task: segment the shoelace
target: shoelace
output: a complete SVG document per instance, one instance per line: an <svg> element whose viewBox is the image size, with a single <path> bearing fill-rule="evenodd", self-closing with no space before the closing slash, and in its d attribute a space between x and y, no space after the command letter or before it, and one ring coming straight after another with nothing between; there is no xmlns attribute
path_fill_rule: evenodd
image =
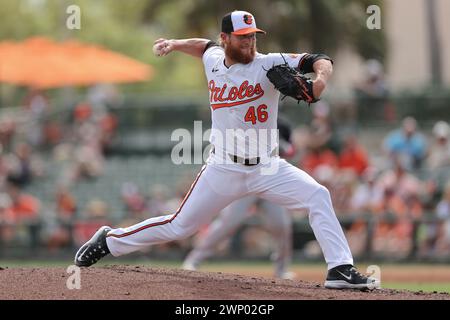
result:
<svg viewBox="0 0 450 320"><path fill-rule="evenodd" d="M356 270L357 269L353 267L350 269L350 273L351 272L362 278L367 278L367 277Z"/></svg>

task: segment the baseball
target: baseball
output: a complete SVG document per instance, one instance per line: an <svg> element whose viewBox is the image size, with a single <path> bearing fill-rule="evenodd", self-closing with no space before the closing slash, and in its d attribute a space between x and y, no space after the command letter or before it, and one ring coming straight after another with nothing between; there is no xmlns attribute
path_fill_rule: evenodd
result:
<svg viewBox="0 0 450 320"><path fill-rule="evenodd" d="M161 55L161 53L160 44L155 44L153 47L153 52L155 56L160 57Z"/></svg>

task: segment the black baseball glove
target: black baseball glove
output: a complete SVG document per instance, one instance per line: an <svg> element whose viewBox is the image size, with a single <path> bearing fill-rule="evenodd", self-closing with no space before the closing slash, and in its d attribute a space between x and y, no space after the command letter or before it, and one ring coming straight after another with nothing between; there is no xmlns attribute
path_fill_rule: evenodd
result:
<svg viewBox="0 0 450 320"><path fill-rule="evenodd" d="M283 100L287 95L299 101L304 101L308 103L308 104L317 102L319 99L314 98L313 89L313 83L311 79L302 74L295 68L291 67L287 64L283 64L274 66L267 71L267 77L275 87L278 90L284 95Z"/></svg>

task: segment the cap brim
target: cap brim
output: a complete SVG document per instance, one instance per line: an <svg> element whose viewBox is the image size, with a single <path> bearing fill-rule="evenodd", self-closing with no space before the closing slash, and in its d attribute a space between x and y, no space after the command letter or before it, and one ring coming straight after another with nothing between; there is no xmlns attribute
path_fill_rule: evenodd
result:
<svg viewBox="0 0 450 320"><path fill-rule="evenodd" d="M252 33L261 33L266 34L266 32L260 29L256 28L249 27L251 28L247 28L241 29L237 31L231 32L231 34L236 35L246 35Z"/></svg>

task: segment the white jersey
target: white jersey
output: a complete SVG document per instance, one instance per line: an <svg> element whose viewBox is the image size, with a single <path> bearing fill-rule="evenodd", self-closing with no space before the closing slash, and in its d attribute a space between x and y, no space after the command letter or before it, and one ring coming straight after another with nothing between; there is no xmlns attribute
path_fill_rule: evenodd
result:
<svg viewBox="0 0 450 320"><path fill-rule="evenodd" d="M212 118L212 132L209 140L215 147L217 153L233 155L245 158L252 158L271 154L278 147L277 130L278 102L280 93L268 79L266 73L272 66L282 64L286 62L293 67L297 67L304 54L285 54L275 53L263 54L257 53L254 60L248 64L235 64L229 67L225 66L225 57L224 48L217 46L212 46L206 50L202 58L208 83L209 95Z"/></svg>

